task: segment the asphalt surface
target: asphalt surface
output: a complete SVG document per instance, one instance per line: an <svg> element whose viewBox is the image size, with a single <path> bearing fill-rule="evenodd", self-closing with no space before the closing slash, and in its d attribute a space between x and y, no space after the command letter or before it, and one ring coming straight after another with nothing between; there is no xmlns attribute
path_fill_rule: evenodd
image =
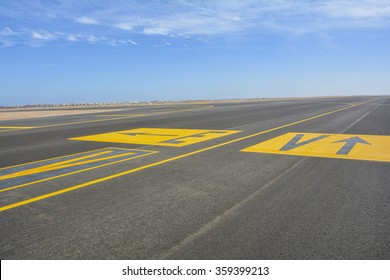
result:
<svg viewBox="0 0 390 280"><path fill-rule="evenodd" d="M0 122L0 259L390 259L390 163L373 159L363 160L321 157L313 147L309 156L248 152L242 150L289 133L309 133L388 136L390 132L390 96L356 96L352 97L315 98L259 102L141 107L118 112ZM203 130L195 136L151 144L148 137L140 138L140 143L99 142L70 139L105 133L141 129L159 128L155 134L170 135L173 129ZM89 162L89 152L103 154L114 147L114 151L142 151L122 161L110 159L103 164ZM290 145L296 150L299 145L310 147L317 141L303 139ZM129 138L151 133L146 130L126 132ZM83 165L77 165L74 158L82 156L87 162ZM365 144L355 143L351 149L360 149ZM205 135L214 135L212 139L204 138ZM220 130L231 131L224 135Z"/></svg>

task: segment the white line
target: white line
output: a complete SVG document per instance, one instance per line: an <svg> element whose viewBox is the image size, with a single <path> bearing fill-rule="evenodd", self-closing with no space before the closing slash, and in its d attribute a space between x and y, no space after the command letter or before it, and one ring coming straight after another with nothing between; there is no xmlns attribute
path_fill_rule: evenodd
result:
<svg viewBox="0 0 390 280"><path fill-rule="evenodd" d="M361 117L347 127L339 133L342 134L352 127L363 119L373 111L383 104L386 100L386 98L382 103L378 104L371 110Z"/></svg>

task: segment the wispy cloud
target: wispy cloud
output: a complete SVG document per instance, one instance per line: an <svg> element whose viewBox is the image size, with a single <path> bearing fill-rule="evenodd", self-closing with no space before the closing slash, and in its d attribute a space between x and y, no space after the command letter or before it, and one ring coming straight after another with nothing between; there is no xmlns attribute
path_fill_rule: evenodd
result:
<svg viewBox="0 0 390 280"><path fill-rule="evenodd" d="M120 29L129 31L133 29L134 28L134 24L133 23L123 22L119 22L121 23L117 23L113 25L114 28L118 28Z"/></svg>
<svg viewBox="0 0 390 280"><path fill-rule="evenodd" d="M97 36L92 34L70 33L55 31L57 32L51 32L41 29L35 30L24 28L15 31L5 26L0 32L0 43L2 47L9 47L13 46L17 42L22 42L27 45L35 47L42 46L46 43L51 41L74 42L83 42L91 44L103 44L113 46L128 45L132 45L134 46L138 44L133 40L128 38L122 39L110 38L102 36Z"/></svg>
<svg viewBox="0 0 390 280"><path fill-rule="evenodd" d="M55 35L49 32L45 31L32 31L32 38L40 40L55 40L58 38Z"/></svg>
<svg viewBox="0 0 390 280"><path fill-rule="evenodd" d="M6 20L7 26L3 26L0 32L0 36L4 37L21 36L17 31L29 21L31 34L21 33L31 39L51 41L62 40L73 42L104 43L111 45L117 45L121 42L128 42L130 36L171 36L179 37L218 36L251 35L266 31L297 34L314 33L323 34L329 30L359 28L390 28L390 2L386 0L317 0L313 1L303 0L290 1L286 0L245 0L216 0L212 1L198 0L144 1L139 0L127 1L117 1L99 0L93 1L81 0L77 1L63 0L48 3L37 1L5 1L0 2L0 16Z"/></svg>
<svg viewBox="0 0 390 280"><path fill-rule="evenodd" d="M16 35L16 31L15 33L11 28L7 27L5 27L0 31L0 35L3 36L12 36Z"/></svg>
<svg viewBox="0 0 390 280"><path fill-rule="evenodd" d="M92 25L100 24L99 23L96 19L86 16L83 16L75 18L75 22L78 23Z"/></svg>
<svg viewBox="0 0 390 280"><path fill-rule="evenodd" d="M66 38L66 40L73 42L75 42L79 41L78 38L79 37L73 34L69 34Z"/></svg>

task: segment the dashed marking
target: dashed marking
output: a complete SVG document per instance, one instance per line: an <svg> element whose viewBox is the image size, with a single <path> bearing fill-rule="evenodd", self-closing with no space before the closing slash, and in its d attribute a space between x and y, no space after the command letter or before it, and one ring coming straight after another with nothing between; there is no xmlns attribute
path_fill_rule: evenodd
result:
<svg viewBox="0 0 390 280"><path fill-rule="evenodd" d="M344 159L390 162L390 136L374 135L335 134L317 133L291 132L260 143L242 150L242 151L247 152L264 153L290 155L320 157Z"/></svg>
<svg viewBox="0 0 390 280"><path fill-rule="evenodd" d="M235 130L209 130L187 129L154 128L139 128L137 129L127 130L108 133L97 134L93 135L71 138L70 140L90 141L129 144L153 145L162 146L181 147L217 138L240 132Z"/></svg>

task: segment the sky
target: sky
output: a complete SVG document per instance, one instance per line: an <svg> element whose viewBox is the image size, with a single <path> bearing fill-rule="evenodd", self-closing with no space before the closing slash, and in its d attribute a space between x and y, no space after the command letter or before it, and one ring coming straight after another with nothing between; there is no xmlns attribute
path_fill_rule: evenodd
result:
<svg viewBox="0 0 390 280"><path fill-rule="evenodd" d="M0 106L36 104L86 103L101 102L128 102L162 100L186 100L344 95L388 95L390 86L390 0L290 0L217 0L213 1L193 0L118 0L114 1L100 0L0 0Z"/></svg>

